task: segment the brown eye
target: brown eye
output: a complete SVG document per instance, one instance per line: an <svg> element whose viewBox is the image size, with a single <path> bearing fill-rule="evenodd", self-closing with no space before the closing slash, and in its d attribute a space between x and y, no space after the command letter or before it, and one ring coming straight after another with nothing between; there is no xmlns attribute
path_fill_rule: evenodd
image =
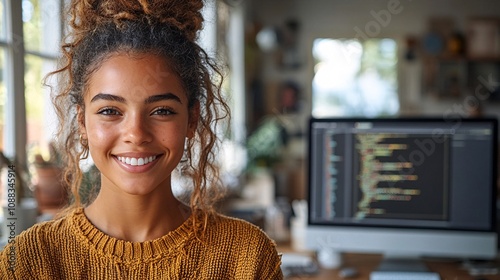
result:
<svg viewBox="0 0 500 280"><path fill-rule="evenodd" d="M118 115L120 114L117 109L111 108L104 108L100 110L96 113L103 115Z"/></svg>
<svg viewBox="0 0 500 280"><path fill-rule="evenodd" d="M177 114L174 111L169 108L164 107L160 107L162 108L159 108L154 111L153 111L152 115L159 115L163 116Z"/></svg>

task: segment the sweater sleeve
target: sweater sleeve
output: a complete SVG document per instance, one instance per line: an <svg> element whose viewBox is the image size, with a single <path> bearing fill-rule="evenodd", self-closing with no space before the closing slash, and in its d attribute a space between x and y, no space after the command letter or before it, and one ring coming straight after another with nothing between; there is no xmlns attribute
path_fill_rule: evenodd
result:
<svg viewBox="0 0 500 280"><path fill-rule="evenodd" d="M5 246L0 253L0 280L15 279L16 279L15 274L14 276L15 269L16 253L14 243L10 243Z"/></svg>
<svg viewBox="0 0 500 280"><path fill-rule="evenodd" d="M9 242L0 253L0 280L7 279L54 279L53 275L48 271L49 267L43 262L48 258L45 253L47 250L44 228L39 224L37 224L17 235L14 239L9 240Z"/></svg>
<svg viewBox="0 0 500 280"><path fill-rule="evenodd" d="M281 255L278 254L275 243L269 239L265 239L263 248L266 249L261 251L260 256L257 256L256 259L259 260L258 266L259 268L256 280L257 279L268 279L279 280L283 279L281 267Z"/></svg>
<svg viewBox="0 0 500 280"><path fill-rule="evenodd" d="M281 257L277 251L275 242L268 237L262 230L256 228L252 228L243 239L248 241L242 250L244 252L241 256L239 266L241 275L237 275L236 279L267 279L278 280L283 279L281 268Z"/></svg>
<svg viewBox="0 0 500 280"><path fill-rule="evenodd" d="M14 239L10 239L8 244L3 249L0 253L0 280L9 279L9 280L16 279L36 279L36 277L30 273L33 271L39 272L38 276L44 275L36 262L36 256L40 256L40 252L38 249L39 242L34 236L34 226L18 235Z"/></svg>

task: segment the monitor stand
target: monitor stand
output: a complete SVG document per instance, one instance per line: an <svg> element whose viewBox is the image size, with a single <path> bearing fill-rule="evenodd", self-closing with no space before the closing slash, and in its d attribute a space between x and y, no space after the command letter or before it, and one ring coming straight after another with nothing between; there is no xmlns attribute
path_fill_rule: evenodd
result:
<svg viewBox="0 0 500 280"><path fill-rule="evenodd" d="M385 257L381 262L377 270L380 271L402 271L423 272L428 272L429 270L425 264L420 259L410 258Z"/></svg>
<svg viewBox="0 0 500 280"><path fill-rule="evenodd" d="M440 277L438 273L430 271L422 260L414 258L403 258L385 257L381 262L378 268L370 274L370 280L376 280L391 279L404 278L404 276L410 276L411 274L412 279L423 279L440 280Z"/></svg>

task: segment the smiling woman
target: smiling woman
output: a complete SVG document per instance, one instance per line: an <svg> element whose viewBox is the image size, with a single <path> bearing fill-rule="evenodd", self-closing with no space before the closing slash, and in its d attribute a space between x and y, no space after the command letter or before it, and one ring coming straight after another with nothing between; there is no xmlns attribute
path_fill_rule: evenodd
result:
<svg viewBox="0 0 500 280"><path fill-rule="evenodd" d="M273 241L260 229L244 221L220 215L211 207L219 195L217 166L214 162L214 148L219 140L215 131L217 124L229 115L228 107L220 93L221 78L215 64L195 42L203 21L200 12L204 2L200 0L136 0L122 1L74 0L70 7L72 33L62 48L64 56L60 69L51 74L62 77L62 88L54 90L54 102L61 125L58 136L67 164L64 177L72 192L72 203L59 219L36 225L18 236L0 253L0 278L21 279L37 275L59 279L282 279L280 260ZM100 191L94 199L82 205L79 194L82 177L80 160L90 155L100 172ZM172 175L176 170L191 182L189 201L181 201L172 193ZM15 261L7 262L13 255Z"/></svg>

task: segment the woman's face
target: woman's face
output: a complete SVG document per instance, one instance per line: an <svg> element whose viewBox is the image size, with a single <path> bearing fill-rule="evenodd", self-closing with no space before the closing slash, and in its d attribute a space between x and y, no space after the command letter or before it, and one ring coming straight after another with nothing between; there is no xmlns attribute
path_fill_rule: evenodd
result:
<svg viewBox="0 0 500 280"><path fill-rule="evenodd" d="M101 188L108 187L131 194L144 195L165 187L170 187L170 178L172 170L177 166L183 154L185 138L193 136L196 125L189 113L187 95L178 76L161 57L149 54L132 55L124 54L116 54L105 60L97 70L89 78L84 97L85 108L83 115L80 110L81 134L88 139L90 153L97 167L102 172Z"/></svg>

